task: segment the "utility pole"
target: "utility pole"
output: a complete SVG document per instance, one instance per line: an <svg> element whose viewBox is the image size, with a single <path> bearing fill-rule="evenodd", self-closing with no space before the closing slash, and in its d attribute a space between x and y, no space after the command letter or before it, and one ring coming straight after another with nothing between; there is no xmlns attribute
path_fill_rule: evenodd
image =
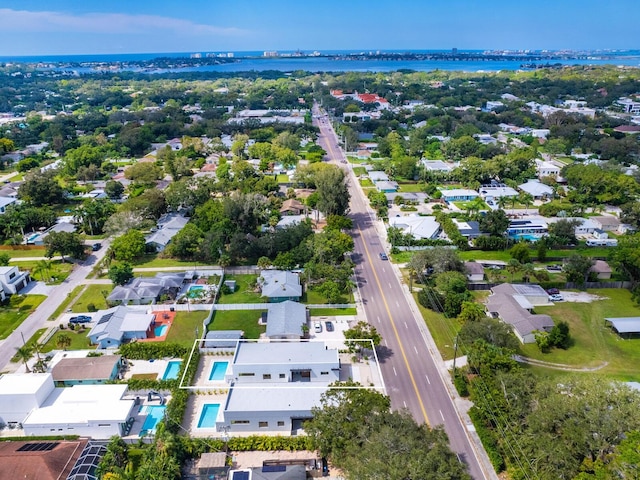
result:
<svg viewBox="0 0 640 480"><path fill-rule="evenodd" d="M458 346L458 336L457 333L455 338L454 345L454 350L453 369L453 376L455 379L456 367L457 352Z"/></svg>

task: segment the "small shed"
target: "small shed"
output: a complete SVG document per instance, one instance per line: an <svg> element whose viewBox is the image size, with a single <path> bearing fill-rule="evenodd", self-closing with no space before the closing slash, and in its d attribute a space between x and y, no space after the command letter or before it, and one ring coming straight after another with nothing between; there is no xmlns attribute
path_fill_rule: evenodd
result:
<svg viewBox="0 0 640 480"><path fill-rule="evenodd" d="M627 334L628 336L640 334L640 317L610 317L605 319L605 324L609 324L618 334L622 335Z"/></svg>
<svg viewBox="0 0 640 480"><path fill-rule="evenodd" d="M226 478L229 468L226 464L226 452L212 452L210 453L203 453L198 461L196 466L199 478Z"/></svg>

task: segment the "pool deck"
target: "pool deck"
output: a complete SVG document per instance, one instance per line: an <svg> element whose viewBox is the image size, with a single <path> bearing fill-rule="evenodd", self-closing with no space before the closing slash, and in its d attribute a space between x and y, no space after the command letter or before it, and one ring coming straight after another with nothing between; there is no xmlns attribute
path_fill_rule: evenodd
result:
<svg viewBox="0 0 640 480"><path fill-rule="evenodd" d="M166 311L153 311L152 314L156 315L155 323L149 330L147 333L147 338L136 340L142 342L160 342L165 341L171 327L175 318L176 312ZM162 326L166 324L167 328L164 335L160 336L155 336L155 328Z"/></svg>

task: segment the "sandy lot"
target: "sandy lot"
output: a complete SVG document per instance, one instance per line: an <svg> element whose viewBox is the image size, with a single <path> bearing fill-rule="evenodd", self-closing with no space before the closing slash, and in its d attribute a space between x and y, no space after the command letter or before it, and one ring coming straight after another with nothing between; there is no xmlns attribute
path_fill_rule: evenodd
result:
<svg viewBox="0 0 640 480"><path fill-rule="evenodd" d="M564 301L571 302L586 303L590 303L594 301L603 300L608 297L604 297L595 295L584 292L576 292L562 291L560 292L564 299Z"/></svg>

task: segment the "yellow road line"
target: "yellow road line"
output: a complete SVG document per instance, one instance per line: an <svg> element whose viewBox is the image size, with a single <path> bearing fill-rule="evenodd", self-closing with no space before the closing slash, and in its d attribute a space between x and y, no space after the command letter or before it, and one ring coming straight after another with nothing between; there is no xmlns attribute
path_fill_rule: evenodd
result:
<svg viewBox="0 0 640 480"><path fill-rule="evenodd" d="M404 349L399 337L398 331L397 329L383 290L378 276L376 270L373 265L372 259L361 229L358 226L358 230L363 241L363 245L368 259L371 265L374 276L379 289L395 335L399 345L402 356L410 376L411 381L419 402L421 410L428 426L430 424L418 387L411 369Z"/></svg>

